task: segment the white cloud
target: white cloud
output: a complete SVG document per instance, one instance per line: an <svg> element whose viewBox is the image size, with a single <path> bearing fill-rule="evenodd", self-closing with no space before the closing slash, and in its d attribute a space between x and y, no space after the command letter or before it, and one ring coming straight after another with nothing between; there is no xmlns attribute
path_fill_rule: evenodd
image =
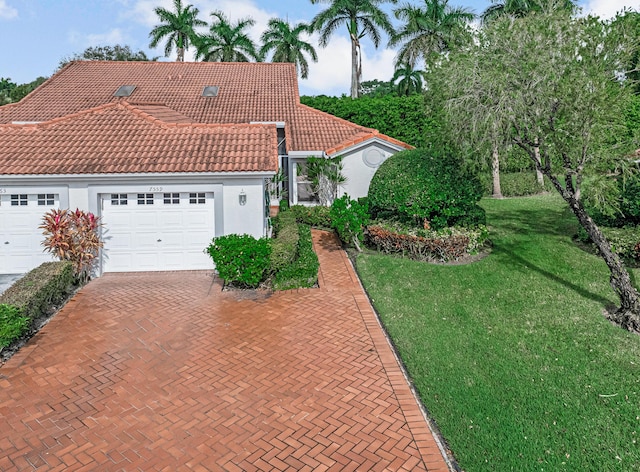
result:
<svg viewBox="0 0 640 472"><path fill-rule="evenodd" d="M86 48L92 46L99 46L121 44L125 44L128 40L119 28L115 28L104 33L96 34L83 34L73 31L69 33L69 42L75 46L82 48Z"/></svg>
<svg viewBox="0 0 640 472"><path fill-rule="evenodd" d="M18 16L18 12L17 10L6 3L6 0L0 0L0 19L12 19L17 17Z"/></svg>
<svg viewBox="0 0 640 472"><path fill-rule="evenodd" d="M622 11L625 7L637 10L640 10L640 1L636 0L632 1L628 0L591 0L586 3L583 12L586 14L592 14L601 18L606 19L614 17L618 12Z"/></svg>

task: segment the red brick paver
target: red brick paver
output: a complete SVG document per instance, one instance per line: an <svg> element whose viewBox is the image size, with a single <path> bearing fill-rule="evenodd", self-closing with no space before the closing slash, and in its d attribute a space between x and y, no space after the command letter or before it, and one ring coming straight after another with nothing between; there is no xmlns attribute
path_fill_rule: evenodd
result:
<svg viewBox="0 0 640 472"><path fill-rule="evenodd" d="M221 284L206 272L107 275L86 285L32 341L0 369L0 470L175 470L278 471L423 470L444 472L449 470L349 262L331 233L314 232L314 243L321 261L320 288L272 294L257 292L220 292Z"/></svg>

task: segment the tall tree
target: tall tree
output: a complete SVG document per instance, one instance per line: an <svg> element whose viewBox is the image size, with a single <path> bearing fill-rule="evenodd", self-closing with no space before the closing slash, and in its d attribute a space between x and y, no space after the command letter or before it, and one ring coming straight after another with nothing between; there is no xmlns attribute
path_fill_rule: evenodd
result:
<svg viewBox="0 0 640 472"><path fill-rule="evenodd" d="M261 39L263 44L260 50L260 56L264 60L269 53L273 51L271 62L283 62L294 63L302 78L308 78L309 66L306 58L304 55L305 51L315 63L318 61L316 52L312 45L300 38L301 34L310 32L310 26L304 23L298 23L292 29L290 24L286 21L276 18L272 18L268 24L268 29L262 34Z"/></svg>
<svg viewBox="0 0 640 472"><path fill-rule="evenodd" d="M182 0L173 0L174 12L158 6L154 11L162 23L153 28L149 35L151 39L150 47L154 48L164 39L166 39L165 48L165 56L169 57L175 46L177 53L177 61L181 62L184 61L184 54L195 35L194 29L199 26L206 26L206 22L197 18L199 10L192 5L183 6Z"/></svg>
<svg viewBox="0 0 640 472"><path fill-rule="evenodd" d="M572 19L566 12L555 11L529 15L518 19L507 17L494 21L482 34L478 45L467 52L454 53L441 81L444 87L449 84L447 106L448 115L458 123L471 123L467 128L472 139L481 142L491 138L486 131L494 125L496 117L505 125L505 136L510 143L522 149L534 164L552 184L594 242L610 271L610 284L620 300L620 308L609 317L627 329L640 331L640 295L631 282L630 275L604 235L585 209L581 183L587 178L600 177L612 172L622 172L632 166L632 160L628 157L635 146L628 140L623 113L631 94L630 87L620 81L619 73L626 51L615 31L593 17ZM495 94L494 100L487 103L485 97ZM604 190L601 195L589 197L607 197Z"/></svg>
<svg viewBox="0 0 640 472"><path fill-rule="evenodd" d="M194 40L197 50L196 59L201 59L205 61L222 62L247 62L260 59L260 55L256 49L256 46L249 36L246 30L256 23L252 18L240 19L234 25L223 12L219 11L211 12L212 20L208 34L197 36Z"/></svg>
<svg viewBox="0 0 640 472"><path fill-rule="evenodd" d="M392 78L392 82L396 84L398 95L403 95L407 96L421 92L423 88L424 71L415 69L411 64L407 62L396 67L396 69Z"/></svg>
<svg viewBox="0 0 640 472"><path fill-rule="evenodd" d="M392 36L395 32L387 14L380 8L380 4L389 3L395 4L398 0L311 0L311 4L324 3L330 4L327 8L316 15L311 24L312 30L320 33L320 46L327 47L330 38L342 24L346 26L351 42L352 69L351 80L351 98L357 98L360 93L360 84L362 73L362 53L360 41L367 35L377 49L381 41L380 29Z"/></svg>
<svg viewBox="0 0 640 472"><path fill-rule="evenodd" d="M95 61L157 61L158 57L149 58L143 50L134 51L127 45L121 45L117 44L113 46L108 45L102 46L89 47L81 53L77 53L71 56L63 58L59 64L59 68L63 67L69 62L78 60Z"/></svg>
<svg viewBox="0 0 640 472"><path fill-rule="evenodd" d="M453 8L448 5L448 0L424 0L424 5L420 7L409 4L405 4L394 11L396 18L405 22L388 43L392 47L401 46L396 59L396 64L403 64L407 63L414 66L419 59L423 59L428 68L434 65L444 53L448 52L454 44L465 42L472 37L467 24L476 17L468 9L459 7Z"/></svg>
<svg viewBox="0 0 640 472"><path fill-rule="evenodd" d="M577 7L575 0L491 0L491 4L481 15L481 20L484 25L494 20L507 15L519 18L523 17L533 12L541 12L545 10L556 9L561 9L571 13L575 12Z"/></svg>

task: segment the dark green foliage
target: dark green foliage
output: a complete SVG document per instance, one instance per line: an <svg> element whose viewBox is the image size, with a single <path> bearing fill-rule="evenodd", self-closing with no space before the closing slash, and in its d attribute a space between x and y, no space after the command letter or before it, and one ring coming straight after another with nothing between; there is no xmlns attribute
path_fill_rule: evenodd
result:
<svg viewBox="0 0 640 472"><path fill-rule="evenodd" d="M22 315L20 310L15 306L4 304L0 304L0 349L9 346L15 341L25 335L29 328L29 318Z"/></svg>
<svg viewBox="0 0 640 472"><path fill-rule="evenodd" d="M426 226L436 229L452 226L485 224L485 213L477 204L482 195L482 186L477 176L465 170L461 160L448 151L418 149L395 154L382 164L371 181L368 196L371 213L374 218L392 216L412 223L419 227Z"/></svg>
<svg viewBox="0 0 640 472"><path fill-rule="evenodd" d="M294 262L281 270L275 274L273 284L275 290L285 290L297 288L306 288L315 286L317 282L319 263L318 258L313 249L311 233L310 227L303 224L298 225L298 245L297 256Z"/></svg>
<svg viewBox="0 0 640 472"><path fill-rule="evenodd" d="M38 77L37 79L29 83L19 85L12 89L9 95L13 102L18 102L27 95L40 85L48 79L45 77Z"/></svg>
<svg viewBox="0 0 640 472"><path fill-rule="evenodd" d="M6 304L14 306L19 309L22 315L34 320L46 314L50 307L66 298L74 282L73 264L67 260L57 262L47 262L32 270L16 282L0 296L0 304Z"/></svg>
<svg viewBox="0 0 640 472"><path fill-rule="evenodd" d="M211 245L206 249L213 261L220 276L225 282L239 286L255 288L263 281L270 262L270 241L264 238L256 239L249 235L242 235L232 234L212 239Z"/></svg>
<svg viewBox="0 0 640 472"><path fill-rule="evenodd" d="M271 242L271 253L270 258L271 262L270 267L273 272L277 272L292 264L296 257L298 248L298 226L294 214L290 211L284 211L272 220L275 232L275 236Z"/></svg>
<svg viewBox="0 0 640 472"><path fill-rule="evenodd" d="M607 227L623 227L633 225L640 225L640 175L636 174L625 179L621 177L617 178L617 191L615 201L613 205L618 210L608 214L589 204L589 200L585 201L585 207L596 224ZM589 189L587 187L584 192L587 193Z"/></svg>
<svg viewBox="0 0 640 472"><path fill-rule="evenodd" d="M333 97L321 96L311 97L305 96L301 97L301 103L342 118L362 126L377 129L382 133L402 141L415 147L426 147L426 136L432 134L434 129L439 128L437 121L427 115L424 99L422 95L414 95L401 97L388 95L380 97L361 97L355 100L348 97Z"/></svg>
<svg viewBox="0 0 640 472"><path fill-rule="evenodd" d="M500 178L502 195L506 197L528 196L538 194L544 191L552 191L553 189L549 181L545 179L545 187L542 187L538 184L535 172L534 170L521 172L501 173ZM492 179L491 174L483 173L478 175L483 185L483 192L486 197L492 194Z"/></svg>
<svg viewBox="0 0 640 472"><path fill-rule="evenodd" d="M369 215L367 206L360 204L357 200L353 200L346 194L340 198L336 199L333 203L330 210L330 214L332 225L342 242L349 245L354 244L359 251L359 244L363 241L364 233L364 228L369 221Z"/></svg>
<svg viewBox="0 0 640 472"><path fill-rule="evenodd" d="M295 216L297 222L308 225L312 227L324 229L332 229L332 224L330 214L330 208L322 206L314 206L310 207L301 205L295 205L290 208L290 210Z"/></svg>
<svg viewBox="0 0 640 472"><path fill-rule="evenodd" d="M612 250L626 261L636 266L640 261L640 226L630 226L618 228L601 226L600 228L605 236L612 246ZM591 243L591 239L585 230L579 226L577 233L577 239L584 243ZM594 251L598 250L594 245Z"/></svg>

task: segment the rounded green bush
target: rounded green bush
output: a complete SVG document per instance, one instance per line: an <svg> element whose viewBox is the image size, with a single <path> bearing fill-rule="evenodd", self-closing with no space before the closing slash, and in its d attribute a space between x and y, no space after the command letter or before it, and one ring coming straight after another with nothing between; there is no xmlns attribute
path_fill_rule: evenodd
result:
<svg viewBox="0 0 640 472"><path fill-rule="evenodd" d="M483 188L477 176L465 170L461 160L449 152L435 149L416 149L398 153L386 160L376 172L371 182L368 195L370 210L374 218L384 218L395 217L421 226L428 222L431 228L436 229L451 226L472 226L486 223L485 211L477 205L483 193Z"/></svg>

